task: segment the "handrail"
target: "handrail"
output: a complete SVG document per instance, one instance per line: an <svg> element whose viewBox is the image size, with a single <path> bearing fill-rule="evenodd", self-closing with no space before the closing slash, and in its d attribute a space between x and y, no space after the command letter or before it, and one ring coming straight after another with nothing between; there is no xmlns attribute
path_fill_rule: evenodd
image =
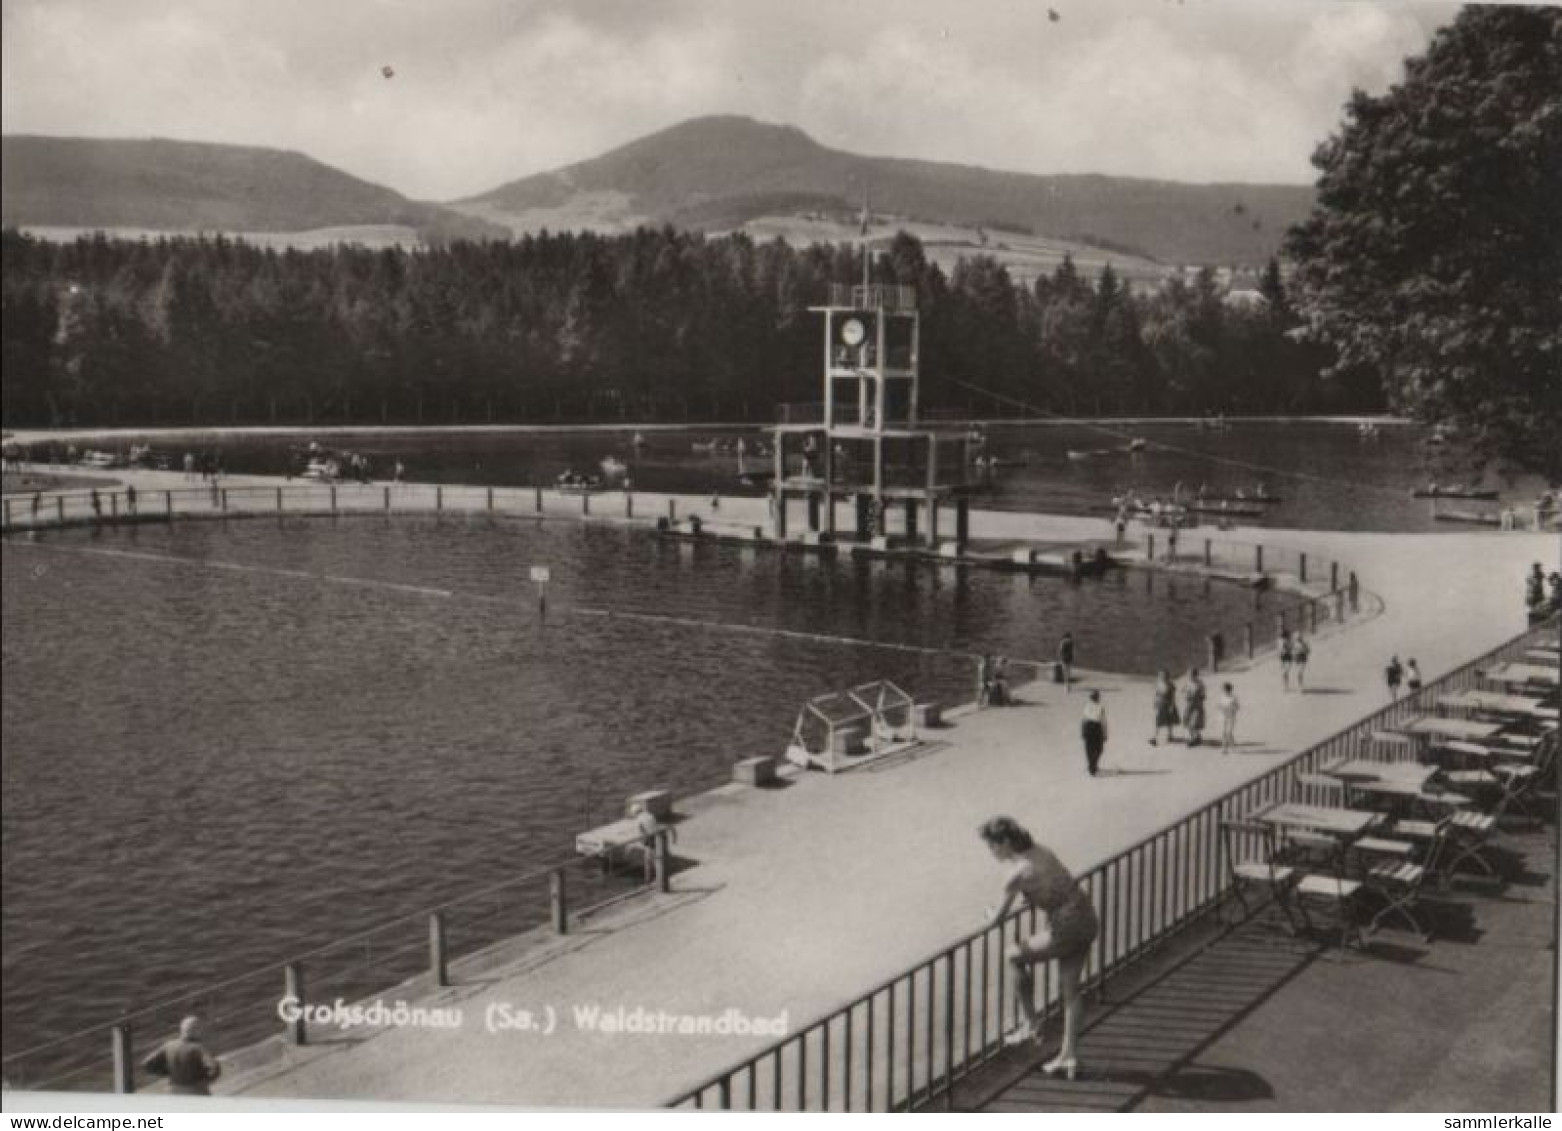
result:
<svg viewBox="0 0 1562 1131"><path fill-rule="evenodd" d="M798 1097L797 1108L809 1109L810 1094L829 1099L831 1071L827 1062L809 1077L807 1051L811 1034L828 1050L832 1026L846 1030L844 1097L849 1109L853 1097L851 1069L856 1014L867 1012L866 1039L858 1065L882 1052L887 1062L884 1109L898 1109L952 1095L955 1082L991 1056L997 1043L988 1037L990 1014L987 955L995 934L1000 941L1027 916L1034 923L1035 911L1019 910L1002 924L967 934L780 1040L668 1100L666 1107L705 1106L709 1097L721 1108L732 1107L735 1088L746 1076L750 1100L755 1102L759 1066L769 1060L773 1068L775 1109L788 1093ZM1230 880L1217 879L1220 847L1215 831L1229 808L1271 798L1281 784L1347 746L1362 742L1387 719L1413 712L1449 688L1476 682L1479 667L1524 649L1538 633L1556 633L1558 620L1553 617L1430 682L1418 694L1396 700L1316 743L1257 778L1232 789L1091 868L1078 881L1096 898L1104 891L1107 899L1096 907L1103 926L1094 945L1091 963L1099 968L1085 985L1095 989L1222 899ZM964 1058L954 1059L954 983L957 954L965 955ZM935 970L944 966L944 1075L934 1074L934 1033L937 1009L932 1000ZM900 988L907 1007L904 1096L895 1092L893 1072L897 1066L894 1008ZM972 1051L971 948L980 946L983 954L980 1036ZM916 1004L918 983L927 981L925 1070L918 1085ZM874 1004L888 994L892 1030L884 1041L874 1041ZM1177 887L1181 911L1172 908L1171 872L1205 892L1201 899L1185 885ZM1148 938L1129 938L1131 924L1143 928L1159 906L1159 922ZM864 1097L869 1107L876 1101L872 1063L865 1065ZM793 1088L782 1087L783 1059L792 1048ZM1000 1037L1005 1007L1000 955L997 1016ZM1137 883L1128 891L1114 877L1123 871L1136 872ZM1052 986L1043 970L1039 997L1051 1007ZM1191 853L1173 851L1178 841L1198 840Z"/></svg>

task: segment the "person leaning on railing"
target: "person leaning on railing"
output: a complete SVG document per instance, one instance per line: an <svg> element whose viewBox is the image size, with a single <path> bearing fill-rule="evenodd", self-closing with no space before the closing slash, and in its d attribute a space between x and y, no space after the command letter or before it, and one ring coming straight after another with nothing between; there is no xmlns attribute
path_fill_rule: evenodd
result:
<svg viewBox="0 0 1562 1131"><path fill-rule="evenodd" d="M1077 1043L1082 1011L1080 981L1086 959L1099 931L1099 922L1089 896L1052 851L1034 842L1029 832L1010 817L994 817L983 824L978 831L997 860L1017 865L1006 884L1003 903L991 913L990 926L1002 927L1014 903L1021 898L1044 915L1044 926L1037 934L1021 942L1008 959L1015 973L1015 994L1026 1024L1004 1037L1008 1045L1041 1040L1042 1024L1034 1003L1034 965L1054 959L1058 962L1060 990L1064 1008L1063 1036L1058 1056L1041 1067L1047 1075L1063 1074L1072 1080L1078 1070Z"/></svg>

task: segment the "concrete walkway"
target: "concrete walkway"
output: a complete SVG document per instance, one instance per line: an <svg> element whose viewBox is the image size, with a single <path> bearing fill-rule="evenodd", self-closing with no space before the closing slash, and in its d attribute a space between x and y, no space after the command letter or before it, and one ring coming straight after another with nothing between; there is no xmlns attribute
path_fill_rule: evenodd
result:
<svg viewBox="0 0 1562 1131"><path fill-rule="evenodd" d="M1523 576L1532 560L1557 568L1556 538L1513 534L1366 535L1267 530L1227 531L1227 538L1289 545L1348 563L1384 602L1383 615L1315 638L1307 695L1282 693L1276 664L1264 661L1234 677L1243 705L1240 752L1150 746L1149 684L1136 678L1091 677L1108 702L1113 728L1102 779L1087 778L1076 732L1084 694L1037 683L1022 687L1019 707L960 714L915 758L835 777L811 773L775 790L725 789L684 804L677 855L691 864L633 925L604 921L565 953L486 974L437 998L462 1005L467 1022L456 1031L395 1030L303 1051L273 1068L224 1079L224 1091L249 1095L583 1106L655 1106L769 1043L769 1038L612 1035L576 1026L576 1006L719 1015L730 1006L753 1018L786 1015L791 1032L976 927L1004 877L974 833L979 821L1003 811L1020 819L1080 871L1382 705L1382 667L1391 653L1417 657L1428 680L1523 630ZM1097 519L973 513L977 537L1101 537L1107 525ZM481 1020L498 1003L557 1017L554 1032L488 1033ZM722 521L763 522L765 500L724 500ZM734 749L733 759L777 750ZM1081 640L1081 662L1089 663L1089 639Z"/></svg>

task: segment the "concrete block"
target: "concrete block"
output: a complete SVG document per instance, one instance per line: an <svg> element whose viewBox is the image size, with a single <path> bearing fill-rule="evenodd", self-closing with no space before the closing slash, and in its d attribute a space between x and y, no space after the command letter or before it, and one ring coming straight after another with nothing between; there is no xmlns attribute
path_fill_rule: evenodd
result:
<svg viewBox="0 0 1562 1131"><path fill-rule="evenodd" d="M915 703L914 708L914 721L918 729L924 729L942 726L942 711L941 704L935 701Z"/></svg>
<svg viewBox="0 0 1562 1131"><path fill-rule="evenodd" d="M737 761L733 766L733 781L760 787L777 781L777 767L775 758L767 756L759 756Z"/></svg>
<svg viewBox="0 0 1562 1131"><path fill-rule="evenodd" d="M626 815L632 815L637 804L659 820L667 819L672 813L673 799L669 790L651 790L633 795L626 800Z"/></svg>

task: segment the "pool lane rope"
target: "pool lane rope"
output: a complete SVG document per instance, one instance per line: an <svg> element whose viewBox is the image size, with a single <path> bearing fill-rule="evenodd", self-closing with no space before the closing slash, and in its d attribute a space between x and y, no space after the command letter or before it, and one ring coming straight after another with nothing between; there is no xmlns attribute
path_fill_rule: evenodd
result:
<svg viewBox="0 0 1562 1131"><path fill-rule="evenodd" d="M349 576L312 573L300 570L97 547L70 547L18 541L9 545L56 553L88 555L264 575L374 589L442 599L461 599L531 609L531 599L464 593L446 589ZM571 614L608 620L615 619L701 629L784 638L810 642L887 650L978 661L982 653L787 629L758 625L597 607L577 606L568 609ZM1041 668L1050 666L1050 662L1007 657L1008 664Z"/></svg>

